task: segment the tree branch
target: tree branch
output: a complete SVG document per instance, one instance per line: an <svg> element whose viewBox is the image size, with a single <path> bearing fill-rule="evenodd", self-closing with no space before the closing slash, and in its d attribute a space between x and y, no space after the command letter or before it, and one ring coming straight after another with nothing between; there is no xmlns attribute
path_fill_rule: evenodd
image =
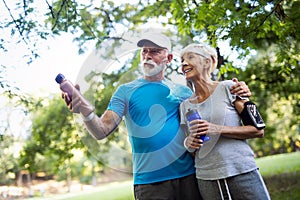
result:
<svg viewBox="0 0 300 200"><path fill-rule="evenodd" d="M47 0L45 0L47 4L53 19L55 18L55 17L52 7Z"/></svg>
<svg viewBox="0 0 300 200"><path fill-rule="evenodd" d="M281 0L277 3L276 4L270 13L264 17L264 18L259 25L255 27L255 28L251 30L247 33L245 34L246 36L253 32L256 32L265 22L276 10L279 5L280 7L280 3L284 0Z"/></svg>
<svg viewBox="0 0 300 200"><path fill-rule="evenodd" d="M67 1L68 0L63 0L62 4L57 14L57 16L54 24L51 30L53 31L55 28L58 22L60 14L64 6Z"/></svg>
<svg viewBox="0 0 300 200"><path fill-rule="evenodd" d="M23 5L25 17L27 15L26 6L26 0L23 0Z"/></svg>
<svg viewBox="0 0 300 200"><path fill-rule="evenodd" d="M12 14L10 9L7 5L5 0L3 0L3 2L5 6L8 11L11 18L12 18L13 22L15 25L22 39L26 45L28 45L27 41L26 41L24 36L23 35L22 31L20 27Z"/></svg>

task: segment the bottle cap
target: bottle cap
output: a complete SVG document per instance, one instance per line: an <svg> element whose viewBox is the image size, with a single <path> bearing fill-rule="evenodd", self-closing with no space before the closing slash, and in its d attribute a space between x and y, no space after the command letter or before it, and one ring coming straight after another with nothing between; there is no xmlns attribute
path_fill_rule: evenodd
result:
<svg viewBox="0 0 300 200"><path fill-rule="evenodd" d="M62 83L65 78L66 77L62 74L60 73L56 76L55 80L58 84Z"/></svg>
<svg viewBox="0 0 300 200"><path fill-rule="evenodd" d="M191 109L189 108L187 113L186 114L187 116L192 114L197 113L197 110L193 109Z"/></svg>

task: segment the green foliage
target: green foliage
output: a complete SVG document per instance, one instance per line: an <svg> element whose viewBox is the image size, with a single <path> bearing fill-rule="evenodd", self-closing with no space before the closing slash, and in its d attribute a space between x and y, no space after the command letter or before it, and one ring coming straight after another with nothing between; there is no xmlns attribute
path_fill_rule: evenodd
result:
<svg viewBox="0 0 300 200"><path fill-rule="evenodd" d="M299 64L287 69L291 70L283 71L282 65L275 62L276 56L275 52L279 49L275 46L270 46L267 51L262 50L258 51L256 56L249 60L249 63L247 67L244 71L240 70L239 79L245 81L251 89L252 93L251 99L256 102L263 117L267 125L265 131L265 135L264 139L257 139L249 142L253 147L258 156L268 155L278 153L290 152L295 151L298 147L294 144L300 140L299 133L299 94L300 88L299 84L300 78Z"/></svg>
<svg viewBox="0 0 300 200"><path fill-rule="evenodd" d="M13 34L17 33L25 39L29 39L32 33L35 32L42 38L47 38L47 33L43 27L50 28L53 34L59 34L62 32L70 32L74 34L74 40L78 42L80 47L79 52L84 51L84 43L93 40L98 48L105 39L121 39L115 36L116 30L122 28L124 31L133 29L154 19L159 19L159 23L164 26L173 27L184 37L188 36L192 38L199 35L201 40L205 39L210 42L213 46L218 46L219 40L229 40L232 48L242 50L245 55L248 53L247 49L257 49L266 48L272 44L276 44L280 47L282 51L289 51L289 47L298 44L299 38L299 12L298 12L300 5L299 1L285 1L281 0L273 1L222 1L218 0L206 1L188 1L184 0L176 1L140 1L135 5L128 3L120 3L116 4L114 1L104 0L100 2L94 1L87 2L84 4L76 1L64 0L56 0L50 5L47 1L46 26L37 21L33 21L30 14L34 14L36 7L34 7L34 1L25 1L16 5L16 10L21 13L18 19L13 18L14 14L11 12L11 20L4 22L7 28L11 28ZM11 10L7 5L7 10Z"/></svg>
<svg viewBox="0 0 300 200"><path fill-rule="evenodd" d="M0 184L8 184L10 183L12 179L7 175L10 173L16 173L19 169L17 164L17 160L15 158L13 150L13 146L10 144L14 144L16 143L16 139L14 136L10 135L4 135L4 133L1 133L0 136L1 140L0 141L0 149L1 147L0 156L1 161L0 166Z"/></svg>
<svg viewBox="0 0 300 200"><path fill-rule="evenodd" d="M48 16L46 23L51 26L51 30L52 30L54 34L60 34L60 32L70 32L74 34L74 39L79 45L79 53L82 53L86 50L84 45L88 41L95 41L96 47L99 47L104 40L111 38L110 32L114 32L116 24L120 24L126 27L128 23L126 19L130 14L136 11L136 7L129 4L123 4L120 6L115 6L114 2L109 0L97 1L92 1L86 4L82 4L75 1L65 0L57 0L50 6L46 15Z"/></svg>
<svg viewBox="0 0 300 200"><path fill-rule="evenodd" d="M13 10L5 0L3 3L6 9L9 13L9 19L5 19L1 21L0 29L6 30L10 30L10 37L17 40L17 43L24 43L27 48L27 52L22 55L27 57L27 64L29 64L35 59L39 56L37 52L36 46L38 42L38 39L46 39L50 34L50 32L44 28L42 24L40 24L39 19L36 15L36 11L37 9L34 4L32 0L28 0L21 2L16 2ZM7 46L9 45L10 41L8 41L1 35L1 42L0 49L6 51L8 50Z"/></svg>
<svg viewBox="0 0 300 200"><path fill-rule="evenodd" d="M72 150L77 149L82 147L82 144L77 133L72 119L72 115L61 98L57 98L52 100L49 105L45 105L34 113L31 138L27 142L26 146L21 154L20 163L21 167L26 167L31 172L36 172L37 170L41 170L41 166L38 165L42 163L42 160L48 164L49 167L55 171L59 171L59 166L67 160L71 159L73 156Z"/></svg>

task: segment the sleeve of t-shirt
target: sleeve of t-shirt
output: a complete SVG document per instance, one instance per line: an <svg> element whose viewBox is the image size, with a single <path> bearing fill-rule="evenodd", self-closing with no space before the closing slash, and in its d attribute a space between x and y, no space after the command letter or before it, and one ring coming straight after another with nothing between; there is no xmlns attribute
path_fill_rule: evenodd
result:
<svg viewBox="0 0 300 200"><path fill-rule="evenodd" d="M114 94L112 96L107 109L110 110L111 110L118 114L121 119L125 114L126 108L126 96L124 91L124 87L120 86L121 87L118 87Z"/></svg>
<svg viewBox="0 0 300 200"><path fill-rule="evenodd" d="M185 108L184 103L183 101L180 105L179 109L180 117L180 123L181 125L185 125L186 123L185 116L184 115L185 111L183 110L185 110L184 106Z"/></svg>
<svg viewBox="0 0 300 200"><path fill-rule="evenodd" d="M239 96L234 94L231 94L230 90L231 86L232 86L236 83L230 80L227 80L222 83L224 84L227 95L232 106L234 106L234 102L238 99L236 98L240 99L244 99L248 100L248 98Z"/></svg>
<svg viewBox="0 0 300 200"><path fill-rule="evenodd" d="M188 126L185 115L186 114L186 110L185 101L183 101L180 105L179 109L180 119L180 125L182 129L185 133L186 137L189 133L188 132Z"/></svg>

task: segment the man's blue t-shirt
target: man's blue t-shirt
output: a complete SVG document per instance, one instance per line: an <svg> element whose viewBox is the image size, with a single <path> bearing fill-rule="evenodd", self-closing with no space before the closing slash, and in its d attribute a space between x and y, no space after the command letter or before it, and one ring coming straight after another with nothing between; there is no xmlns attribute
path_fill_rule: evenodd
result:
<svg viewBox="0 0 300 200"><path fill-rule="evenodd" d="M125 121L128 131L129 139L132 147L133 167L134 184L145 184L163 181L182 177L195 173L193 159L186 150L183 145L185 135L180 127L179 116L179 106L181 102L191 96L192 92L188 87L171 82L167 80L163 80L159 82L150 82L144 79L139 79L120 86L112 97L108 109L114 111L121 117L125 116Z"/></svg>

